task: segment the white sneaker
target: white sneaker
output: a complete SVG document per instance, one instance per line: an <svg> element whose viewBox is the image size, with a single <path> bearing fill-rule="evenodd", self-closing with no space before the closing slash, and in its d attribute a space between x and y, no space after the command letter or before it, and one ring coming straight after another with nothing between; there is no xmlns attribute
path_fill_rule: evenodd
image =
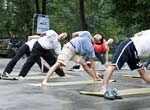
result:
<svg viewBox="0 0 150 110"><path fill-rule="evenodd" d="M18 79L24 79L24 77L23 76L19 76Z"/></svg>
<svg viewBox="0 0 150 110"><path fill-rule="evenodd" d="M8 77L10 75L6 72L5 71L2 75L2 77Z"/></svg>

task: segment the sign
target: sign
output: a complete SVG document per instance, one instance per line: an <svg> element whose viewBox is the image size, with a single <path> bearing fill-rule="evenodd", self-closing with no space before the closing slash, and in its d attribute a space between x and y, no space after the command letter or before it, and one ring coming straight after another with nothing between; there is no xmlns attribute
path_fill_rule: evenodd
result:
<svg viewBox="0 0 150 110"><path fill-rule="evenodd" d="M51 17L47 16L38 15L37 20L37 33L40 34L42 32L46 31L50 29L50 18Z"/></svg>

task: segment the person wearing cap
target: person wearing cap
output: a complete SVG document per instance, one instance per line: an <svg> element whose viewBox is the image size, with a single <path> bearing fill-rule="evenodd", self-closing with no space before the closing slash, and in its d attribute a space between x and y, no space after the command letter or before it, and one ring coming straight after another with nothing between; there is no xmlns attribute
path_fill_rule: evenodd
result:
<svg viewBox="0 0 150 110"><path fill-rule="evenodd" d="M150 83L150 75L146 74L146 72L145 68L141 62L140 57L138 57L142 55L143 54L150 54L150 30L144 30L144 31L137 33L132 37L128 39L125 40L119 44L118 48L117 48L113 58L112 61L111 65L106 69L104 77L102 86L101 87L101 92L104 93L104 97L110 99L114 99L115 97L113 93L109 91L108 90L107 85L112 76L113 72L116 70L117 70L121 69L125 62L126 63L127 63L130 69L133 70L137 70L141 77L145 82Z"/></svg>
<svg viewBox="0 0 150 110"><path fill-rule="evenodd" d="M75 61L73 62L79 63L83 66L84 70L96 81L101 80L97 75L96 77L96 70L94 60L95 55L93 45L94 41L97 42L98 42L100 38L98 37L92 38L91 34L87 31L80 31L72 33L72 37L73 37L69 42L64 45L62 50L57 59L57 61L50 69L45 78L42 82L42 85L47 85L47 82L49 78L58 67L66 66L67 62L70 60ZM90 69L85 61L82 57L82 55L85 55L83 54L88 54L89 58L90 58L91 66L92 69Z"/></svg>
<svg viewBox="0 0 150 110"><path fill-rule="evenodd" d="M51 66L54 64L55 64L57 58L54 55L51 50L52 49L53 49L56 55L60 54L61 50L61 45L60 41L66 40L64 39L67 37L67 33L65 32L58 35L54 30L49 30L40 34L44 37L39 38L34 45L31 53L27 60L23 66L18 76L21 77L25 77L30 69L34 64L37 60L37 59L41 57ZM65 74L63 70L61 69L63 68L58 68L57 70L56 68L56 73L60 75L58 76L64 76Z"/></svg>

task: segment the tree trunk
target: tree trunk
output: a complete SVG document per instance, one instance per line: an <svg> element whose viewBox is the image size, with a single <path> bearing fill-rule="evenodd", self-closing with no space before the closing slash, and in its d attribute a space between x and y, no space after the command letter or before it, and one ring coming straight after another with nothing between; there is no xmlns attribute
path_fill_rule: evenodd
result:
<svg viewBox="0 0 150 110"><path fill-rule="evenodd" d="M35 2L36 14L40 14L40 12L39 1L37 0L35 0Z"/></svg>
<svg viewBox="0 0 150 110"><path fill-rule="evenodd" d="M46 12L46 0L42 0L42 14L44 14L45 16Z"/></svg>
<svg viewBox="0 0 150 110"><path fill-rule="evenodd" d="M80 14L82 27L83 30L88 30L88 27L86 23L85 17L84 4L84 0L79 0L80 6Z"/></svg>

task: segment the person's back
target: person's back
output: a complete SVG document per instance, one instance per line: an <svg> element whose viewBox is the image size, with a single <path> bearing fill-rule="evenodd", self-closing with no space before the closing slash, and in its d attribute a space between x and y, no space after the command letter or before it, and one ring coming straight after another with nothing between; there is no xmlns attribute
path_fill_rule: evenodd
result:
<svg viewBox="0 0 150 110"><path fill-rule="evenodd" d="M138 36L138 35L131 38L131 39L133 42L138 53L138 55L142 55L140 54L145 53L150 54L150 30L145 30L147 31L142 31L142 34Z"/></svg>
<svg viewBox="0 0 150 110"><path fill-rule="evenodd" d="M47 31L46 30L46 35L45 36L40 38L41 39L38 39L39 44L44 48L48 50L54 48L52 46L53 42L56 42L57 41L57 37L58 35L55 31L51 30Z"/></svg>
<svg viewBox="0 0 150 110"><path fill-rule="evenodd" d="M93 51L93 48L90 48L94 46L92 45L91 41L92 43L92 38L91 34L87 31L82 31L80 32L79 30L79 34L78 37L76 37L70 40L70 41L76 48L75 47L76 52L80 54L81 55L87 53L91 53L89 52Z"/></svg>

